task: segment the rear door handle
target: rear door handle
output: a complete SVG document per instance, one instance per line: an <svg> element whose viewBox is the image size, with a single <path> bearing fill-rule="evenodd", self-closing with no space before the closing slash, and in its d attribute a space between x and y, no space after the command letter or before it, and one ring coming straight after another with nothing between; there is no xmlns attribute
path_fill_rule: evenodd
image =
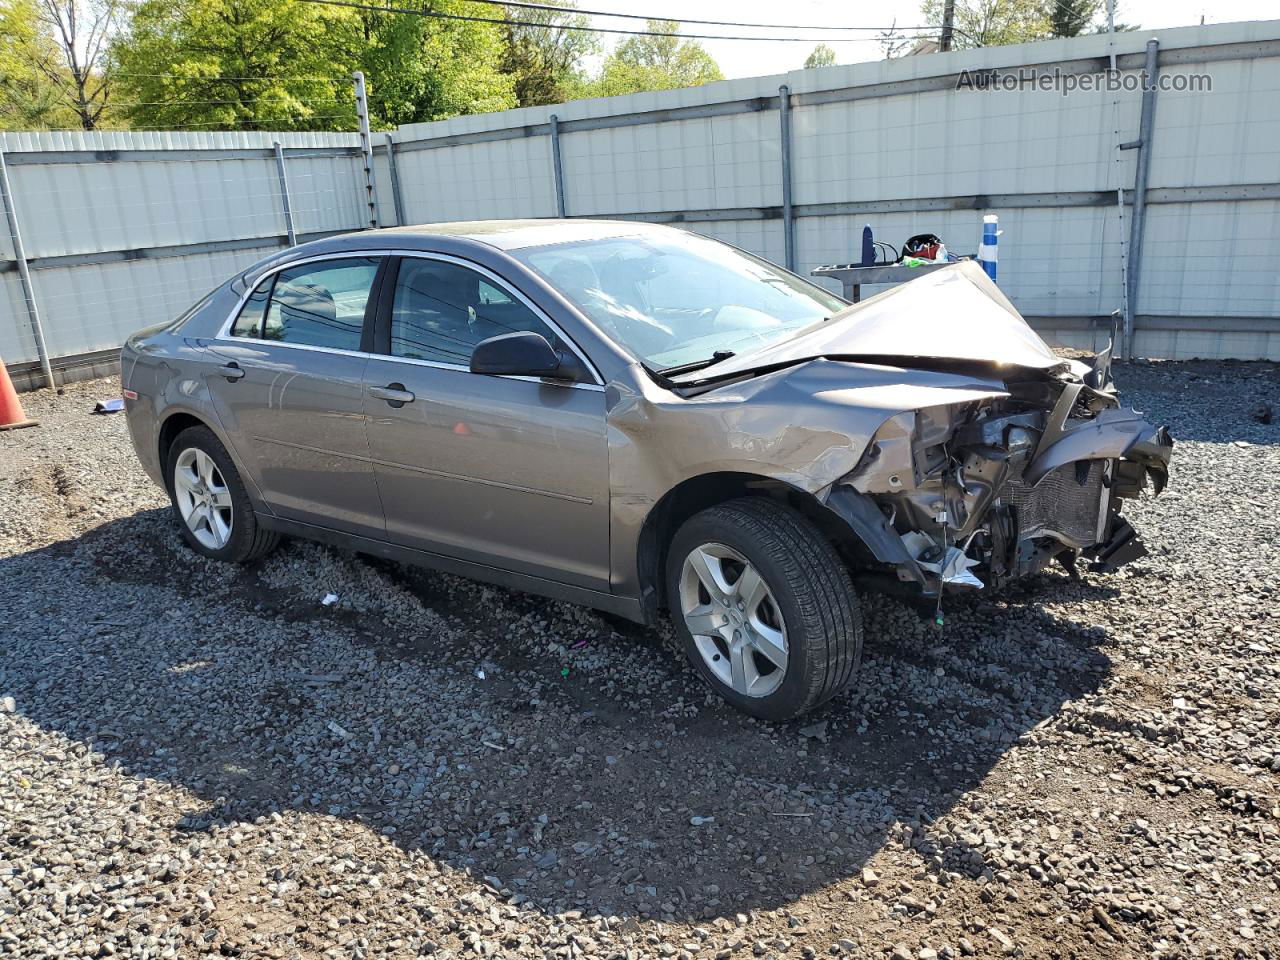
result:
<svg viewBox="0 0 1280 960"><path fill-rule="evenodd" d="M231 383L245 377L245 372L236 362L231 362L218 368L218 373Z"/></svg>
<svg viewBox="0 0 1280 960"><path fill-rule="evenodd" d="M367 389L370 396L386 401L390 406L398 408L415 400L415 394L407 389L400 383L391 383L384 387L372 386Z"/></svg>

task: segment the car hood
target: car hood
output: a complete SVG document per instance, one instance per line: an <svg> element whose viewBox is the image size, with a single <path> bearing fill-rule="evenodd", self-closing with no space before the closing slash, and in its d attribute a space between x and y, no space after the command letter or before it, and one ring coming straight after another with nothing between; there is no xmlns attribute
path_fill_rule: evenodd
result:
<svg viewBox="0 0 1280 960"><path fill-rule="evenodd" d="M748 371L790 364L819 357L912 365L912 360L987 365L997 368L1017 367L1045 371L1068 368L1069 364L1051 350L974 260L931 272L841 311L824 323L810 328L787 340L728 359L707 370L673 378L677 384L730 376Z"/></svg>

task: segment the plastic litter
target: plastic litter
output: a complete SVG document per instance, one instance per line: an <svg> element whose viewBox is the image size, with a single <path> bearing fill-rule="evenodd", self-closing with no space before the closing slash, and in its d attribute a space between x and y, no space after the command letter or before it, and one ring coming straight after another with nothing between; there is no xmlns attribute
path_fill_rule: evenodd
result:
<svg viewBox="0 0 1280 960"><path fill-rule="evenodd" d="M96 414L107 414L121 412L124 408L124 398L114 398L104 401L100 401L96 404L93 412Z"/></svg>
<svg viewBox="0 0 1280 960"><path fill-rule="evenodd" d="M983 589L984 584L969 570L979 562L971 559L958 547L948 546L940 558L929 562L921 558L937 552L937 545L931 537L918 531L912 531L902 536L902 540L914 557L921 568L937 574L942 583Z"/></svg>
<svg viewBox="0 0 1280 960"><path fill-rule="evenodd" d="M321 601L322 605L327 607L337 603L340 599L337 594L330 592L325 594Z"/></svg>

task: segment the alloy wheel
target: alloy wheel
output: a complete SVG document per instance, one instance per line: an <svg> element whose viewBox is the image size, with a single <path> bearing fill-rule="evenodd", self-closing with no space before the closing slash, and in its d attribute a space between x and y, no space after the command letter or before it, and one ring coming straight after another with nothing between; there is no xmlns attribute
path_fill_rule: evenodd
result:
<svg viewBox="0 0 1280 960"><path fill-rule="evenodd" d="M680 583L680 609L698 652L714 676L737 693L750 697L765 697L776 691L785 678L788 660L787 634L780 609L763 577L742 554L720 543L706 543L693 550L684 560Z"/></svg>
<svg viewBox="0 0 1280 960"><path fill-rule="evenodd" d="M174 470L174 493L179 512L191 533L201 545L211 550L218 550L226 546L232 535L234 516L231 494L215 461L202 449L192 447L183 451L176 460Z"/></svg>

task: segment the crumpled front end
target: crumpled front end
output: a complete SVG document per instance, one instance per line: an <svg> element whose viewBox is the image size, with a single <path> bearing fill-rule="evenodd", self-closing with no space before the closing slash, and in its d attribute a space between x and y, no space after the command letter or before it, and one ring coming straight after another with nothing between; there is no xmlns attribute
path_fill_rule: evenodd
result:
<svg viewBox="0 0 1280 960"><path fill-rule="evenodd" d="M759 475L811 495L840 522L828 531L867 586L884 577L913 583L930 595L942 588L989 587L1038 571L1056 559L1072 570L1082 558L1099 570L1111 570L1146 553L1121 509L1151 481L1157 494L1166 486L1172 442L1167 432L1119 403L1110 377L1110 348L1088 362L1062 358L1034 331L977 263L964 260L851 306L794 337L728 359L652 389L610 404L610 424L619 436L610 457L618 530L637 527L633 514L653 506L652 490L669 490L690 476L727 473ZM657 430L661 423L662 456L640 456Z"/></svg>
<svg viewBox="0 0 1280 960"><path fill-rule="evenodd" d="M1093 570L1110 571L1147 553L1121 511L1126 500L1137 497L1149 480L1157 495L1167 484L1172 441L1165 428L1153 426L1134 410L1120 407L1103 360L1093 369L1077 369L1005 383L1009 396L902 413L883 423L855 469L832 488L827 503L840 513L861 512L861 529L878 524L883 541L876 553L902 580L915 581L929 594L944 589L993 587L1040 570L1056 560L1072 571L1082 557ZM881 516L869 517L868 500Z"/></svg>

